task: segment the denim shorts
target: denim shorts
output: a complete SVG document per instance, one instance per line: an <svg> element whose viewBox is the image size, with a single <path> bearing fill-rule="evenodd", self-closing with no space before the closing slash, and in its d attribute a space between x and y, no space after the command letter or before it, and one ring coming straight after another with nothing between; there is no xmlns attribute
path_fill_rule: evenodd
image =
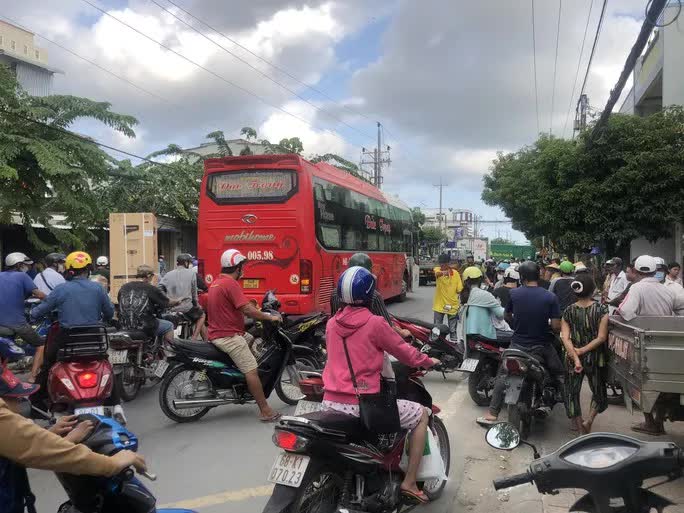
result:
<svg viewBox="0 0 684 513"><path fill-rule="evenodd" d="M174 329L174 327L173 323L167 320L163 319L158 319L158 325L156 333L156 336L163 336Z"/></svg>

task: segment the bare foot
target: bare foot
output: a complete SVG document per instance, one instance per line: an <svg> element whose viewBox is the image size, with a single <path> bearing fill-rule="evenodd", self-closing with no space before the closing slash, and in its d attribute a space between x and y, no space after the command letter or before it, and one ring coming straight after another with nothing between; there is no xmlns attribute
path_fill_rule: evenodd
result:
<svg viewBox="0 0 684 513"><path fill-rule="evenodd" d="M587 434L591 433L592 427L593 422L587 420L587 421L582 422L583 434Z"/></svg>

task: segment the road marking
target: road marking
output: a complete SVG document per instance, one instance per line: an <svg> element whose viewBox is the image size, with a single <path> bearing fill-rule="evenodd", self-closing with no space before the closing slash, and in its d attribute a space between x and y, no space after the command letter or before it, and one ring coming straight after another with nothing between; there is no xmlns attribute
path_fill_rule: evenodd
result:
<svg viewBox="0 0 684 513"><path fill-rule="evenodd" d="M215 494L163 505L158 508L198 509L223 504L230 502L238 502L253 498L270 496L273 490L273 485L266 485L264 486L226 491Z"/></svg>

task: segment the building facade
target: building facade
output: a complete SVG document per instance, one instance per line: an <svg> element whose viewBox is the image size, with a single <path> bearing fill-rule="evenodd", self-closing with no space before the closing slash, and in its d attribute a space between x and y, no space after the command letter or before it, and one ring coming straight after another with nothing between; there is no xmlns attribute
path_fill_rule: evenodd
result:
<svg viewBox="0 0 684 513"><path fill-rule="evenodd" d="M633 72L633 84L620 109L620 113L641 116L648 116L672 105L684 105L684 14L670 25L655 29L645 52L638 60ZM681 223L677 223L671 228L672 237L651 243L645 239L632 240L630 251L632 259L644 253L662 257L668 262L675 261L682 263L684 238ZM659 25L667 25L678 15L679 5L677 1L670 1L664 10L659 21Z"/></svg>
<svg viewBox="0 0 684 513"><path fill-rule="evenodd" d="M0 20L0 64L7 65L16 76L19 83L28 94L35 96L46 96L51 94L54 74L61 71L48 66L48 54L47 50L36 45L34 41L34 34L25 30Z"/></svg>

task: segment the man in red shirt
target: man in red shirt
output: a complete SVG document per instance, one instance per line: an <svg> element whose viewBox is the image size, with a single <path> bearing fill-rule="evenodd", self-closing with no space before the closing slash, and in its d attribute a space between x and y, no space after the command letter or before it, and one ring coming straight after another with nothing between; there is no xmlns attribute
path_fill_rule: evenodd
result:
<svg viewBox="0 0 684 513"><path fill-rule="evenodd" d="M241 277L243 268L247 258L237 250L229 249L224 252L221 258L221 274L209 287L207 308L209 321L208 332L209 341L222 351L228 354L238 368L245 376L248 389L254 398L260 410L260 420L264 422L273 422L281 416L268 405L257 370L258 364L248 345L245 335L244 315L256 320L272 322L282 322L281 316L262 312L247 300L237 280Z"/></svg>

